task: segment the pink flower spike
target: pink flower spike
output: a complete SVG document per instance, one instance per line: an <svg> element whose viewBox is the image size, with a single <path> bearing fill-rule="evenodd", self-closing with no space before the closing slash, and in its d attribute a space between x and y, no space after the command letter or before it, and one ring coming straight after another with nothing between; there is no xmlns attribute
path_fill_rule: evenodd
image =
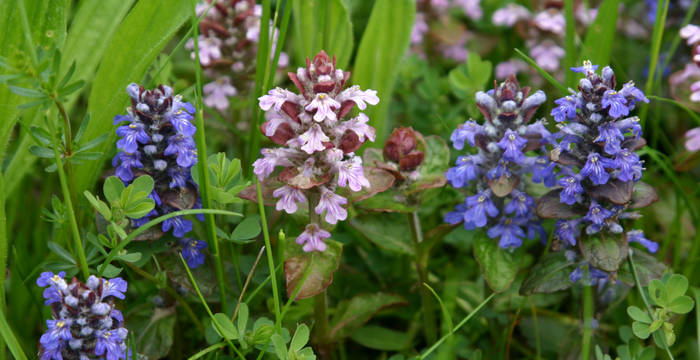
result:
<svg viewBox="0 0 700 360"><path fill-rule="evenodd" d="M201 65L207 66L214 60L221 58L221 52L220 48L221 44L221 40L215 37L209 38L203 35L199 35L198 39L199 49L199 57ZM194 40L190 39L186 44L186 48L191 50L194 49ZM194 60L196 56L194 52L192 52L190 57Z"/></svg>
<svg viewBox="0 0 700 360"><path fill-rule="evenodd" d="M351 159L341 162L338 166L338 185L342 187L348 186L353 191L360 191L364 187L369 188L370 184L368 180L364 175L364 171L361 158L356 156Z"/></svg>
<svg viewBox="0 0 700 360"><path fill-rule="evenodd" d="M312 112L313 110L317 110L313 117L316 122L321 122L326 119L330 119L332 121L336 121L337 117L334 110L340 108L340 103L326 94L325 93L321 93L316 95L316 96L305 108L306 111Z"/></svg>
<svg viewBox="0 0 700 360"><path fill-rule="evenodd" d="M534 20L535 25L542 30L551 32L558 35L562 35L564 34L566 22L563 14L560 11L550 10L539 12L535 17Z"/></svg>
<svg viewBox="0 0 700 360"><path fill-rule="evenodd" d="M700 150L700 128L695 128L686 132L685 136L686 138L685 146L687 150L692 152Z"/></svg>
<svg viewBox="0 0 700 360"><path fill-rule="evenodd" d="M204 103L209 107L213 107L220 111L226 110L229 106L228 96L234 96L238 91L232 86L230 77L226 76L222 76L215 81L207 84L203 86L203 93L205 94Z"/></svg>
<svg viewBox="0 0 700 360"><path fill-rule="evenodd" d="M307 201L307 200L302 191L296 188L285 185L273 191L273 197L280 198L276 204L276 208L278 211L285 210L288 214L292 214L296 212L298 208L297 203L303 203Z"/></svg>
<svg viewBox="0 0 700 360"><path fill-rule="evenodd" d="M317 151L323 151L325 147L322 142L327 142L331 139L326 135L318 124L313 124L309 130L299 136L300 143L302 143L301 150L305 151L306 153L311 154Z"/></svg>
<svg viewBox="0 0 700 360"><path fill-rule="evenodd" d="M299 98L297 95L290 91L278 87L270 90L267 95L264 95L258 98L260 108L265 111L269 111L273 106L275 111L280 111L283 104L287 101L296 102Z"/></svg>
<svg viewBox="0 0 700 360"><path fill-rule="evenodd" d="M694 102L700 102L700 81L698 81L691 84L690 89L691 91L690 100Z"/></svg>
<svg viewBox="0 0 700 360"><path fill-rule="evenodd" d="M326 244L322 241L330 237L330 233L322 229L316 224L308 224L306 227L304 232L297 237L296 243L300 245L304 244L302 249L306 252L317 251L323 252L326 248Z"/></svg>
<svg viewBox="0 0 700 360"><path fill-rule="evenodd" d="M369 103L370 105L374 105L378 104L379 100L376 90L369 89L365 91L361 90L358 85L355 85L341 92L338 96L338 102L342 103L349 100L355 102L360 110L365 110L367 106L365 102Z"/></svg>
<svg viewBox="0 0 700 360"><path fill-rule="evenodd" d="M320 187L322 192L319 203L315 208L315 212L320 215L325 211L326 212L325 221L331 224L336 224L338 220L345 220L347 217L347 210L341 206L347 203L347 199L339 195L338 195L324 187Z"/></svg>

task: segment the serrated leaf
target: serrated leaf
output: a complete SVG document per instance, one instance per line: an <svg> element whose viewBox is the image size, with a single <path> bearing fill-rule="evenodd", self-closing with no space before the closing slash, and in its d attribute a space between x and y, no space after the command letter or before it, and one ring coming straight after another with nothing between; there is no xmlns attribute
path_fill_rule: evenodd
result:
<svg viewBox="0 0 700 360"><path fill-rule="evenodd" d="M514 280L519 270L523 260L524 252L521 248L513 250L500 248L497 240L488 238L483 233L474 237L474 255L480 266L481 271L489 286L493 291L498 292L506 290Z"/></svg>
<svg viewBox="0 0 700 360"><path fill-rule="evenodd" d="M295 300L306 299L322 292L333 282L333 274L338 268L342 250L342 244L328 238L325 242L327 247L325 251L307 253L303 252L302 247L293 241L287 241L285 251L285 261L284 265L287 295L291 297L299 281L301 281L308 266L310 266L310 272L304 283L302 284Z"/></svg>
<svg viewBox="0 0 700 360"><path fill-rule="evenodd" d="M536 293L550 293L569 288L572 284L569 278L570 273L575 269L575 263L567 259L564 252L551 252L541 258L529 272L521 285L520 294L525 295L530 295Z"/></svg>
<svg viewBox="0 0 700 360"><path fill-rule="evenodd" d="M622 237L613 235L613 237L609 237L603 240L597 237L590 238L582 241L580 246L583 257L593 266L605 271L614 272L619 269L623 261L627 258L628 250L628 243Z"/></svg>

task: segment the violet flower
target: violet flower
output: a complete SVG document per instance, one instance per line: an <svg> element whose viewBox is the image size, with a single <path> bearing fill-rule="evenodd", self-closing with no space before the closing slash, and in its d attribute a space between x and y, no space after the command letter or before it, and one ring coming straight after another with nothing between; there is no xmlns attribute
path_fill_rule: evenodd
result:
<svg viewBox="0 0 700 360"><path fill-rule="evenodd" d="M614 70L606 66L597 74L598 66L587 61L581 66L570 69L585 76L579 82L578 91L555 101L558 106L552 110L551 114L559 124L560 131L553 136L559 141L549 155L560 169L558 184L561 188L554 190L540 199L537 206L540 216L558 218L563 215L554 226L555 242L574 247L579 241L589 241L589 236L605 237L609 242L622 237L621 242L639 242L652 252L656 249L655 243L645 238L640 229L625 232L619 220L639 217L636 213L626 211L631 207L640 207L632 203L632 191L642 175L643 164L635 151L645 145L637 117L627 117L636 107L639 102L649 102L643 93L630 81L617 91ZM610 270L597 269L594 264L589 264L591 277L595 278L602 274L607 277ZM578 267L570 277L575 282L582 277ZM650 194L640 202L650 203L654 195ZM561 204L556 203L557 197Z"/></svg>
<svg viewBox="0 0 700 360"><path fill-rule="evenodd" d="M520 179L534 171L549 168L550 174L540 173L539 181L550 178L552 168L542 163L545 159L527 155L528 151L543 147L551 136L540 121L528 125L536 110L546 99L544 92L538 91L528 97L529 88L520 88L515 76L511 76L492 91L476 93L476 103L486 119L482 126L471 120L455 129L451 137L455 149L460 150L467 145L477 148L477 153L459 157L455 166L447 171L446 178L454 188L468 188L470 196L445 216L445 222L453 224L463 222L466 229L487 228L487 236L498 240L502 248L519 247L525 237L534 238L535 233L541 233L540 221L534 213L534 199L525 191L525 181Z"/></svg>
<svg viewBox="0 0 700 360"><path fill-rule="evenodd" d="M37 285L45 288L44 297L51 308L52 318L46 321L47 329L39 341L39 356L41 360L82 359L92 359L97 358L113 360L132 358L126 345L128 331L124 326L124 318L121 312L114 308L114 298L124 299L128 284L122 278L106 279L90 276L86 284L81 283L75 277L69 285L64 279L65 273L54 274L50 272L43 272L36 281Z"/></svg>
<svg viewBox="0 0 700 360"><path fill-rule="evenodd" d="M297 239L297 243L304 244L303 251L324 251L326 246L323 241L331 236L329 232L322 229L321 215L326 223L333 224L346 219L347 213L344 207L348 199L336 193L339 188L346 188L350 191L359 191L370 186L363 169L361 158L353 153L366 141L375 141L375 130L366 123L370 120L361 112L352 118L349 113L355 106L362 111L368 104L375 105L380 101L374 90L361 90L357 85L343 89L351 73L335 68L335 59L331 60L323 50L314 59L288 76L298 88L299 94L283 89L273 89L259 98L259 105L266 113L267 121L262 124L261 131L273 142L284 147L262 149L262 157L253 162L254 172L262 182L275 174L276 179L284 184L273 190L273 196L278 199L276 208L291 214L298 210L299 204L308 203L311 222ZM275 172L279 166L284 169Z"/></svg>
<svg viewBox="0 0 700 360"><path fill-rule="evenodd" d="M197 187L191 177L191 169L197 162L197 152L193 138L196 128L192 122L195 109L190 103L183 102L180 95L175 95L170 87L162 85L152 90L146 90L137 84L133 83L127 86L127 92L131 98L131 106L127 108L127 115L117 115L114 120L115 124L127 123L118 127L116 131L121 138L117 143L119 151L112 161L116 174L125 184L129 184L136 175L150 175L154 181L154 188L150 196L155 202L155 207L148 215L133 221L132 225L137 228L155 217L179 210L190 209L198 206L199 196ZM180 238L192 230L192 222L179 216L164 221L160 226L163 232L171 231L174 236Z"/></svg>

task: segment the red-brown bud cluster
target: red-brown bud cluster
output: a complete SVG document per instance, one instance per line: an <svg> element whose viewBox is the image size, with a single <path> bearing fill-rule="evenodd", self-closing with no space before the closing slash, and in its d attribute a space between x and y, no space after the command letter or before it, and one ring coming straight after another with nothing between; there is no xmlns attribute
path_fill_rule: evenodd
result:
<svg viewBox="0 0 700 360"><path fill-rule="evenodd" d="M383 151L384 156L386 160L398 163L400 171L410 171L414 170L421 165L425 157L425 153L418 148L425 148L425 142L422 135L410 127L401 127L394 130L386 142Z"/></svg>

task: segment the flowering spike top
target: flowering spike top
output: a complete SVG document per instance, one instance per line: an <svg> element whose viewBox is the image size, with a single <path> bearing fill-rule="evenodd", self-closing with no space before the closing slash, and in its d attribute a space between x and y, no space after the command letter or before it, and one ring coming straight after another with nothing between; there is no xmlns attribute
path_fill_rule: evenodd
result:
<svg viewBox="0 0 700 360"><path fill-rule="evenodd" d="M47 320L47 330L41 337L39 343L39 355L41 360L80 359L106 359L113 360L129 358L126 342L128 332L124 325L124 318L121 312L114 308L114 298L124 299L127 288L127 282L120 278L106 279L90 276L87 283L81 283L75 277L69 285L64 278L65 272L55 274L51 272L43 272L36 281L39 286L44 288L45 303L51 307L52 319Z"/></svg>
<svg viewBox="0 0 700 360"><path fill-rule="evenodd" d="M131 99L131 105L127 109L127 115L116 115L113 122L120 125L115 132L121 137L116 143L119 151L112 161L116 175L127 185L138 175L150 175L154 181L154 188L150 196L155 201L155 208L147 215L132 222L135 227L142 225L151 219L174 211L199 207L200 201L196 185L192 179L190 169L198 162L197 153L193 136L197 129L192 122L195 109L190 103L183 101L180 95L174 95L172 88L163 85L151 90L147 90L137 84L133 83L127 86L127 92ZM174 217L163 222L161 228L163 232L171 231L175 237L181 238L192 229L192 222L181 217Z"/></svg>
<svg viewBox="0 0 700 360"><path fill-rule="evenodd" d="M211 6L212 0L207 0L197 5L196 9L198 17L208 10L200 22L199 27L200 33L198 39L200 64L205 68L206 76L214 80L203 86L204 100L205 105L224 112L229 106L229 97L241 93L246 93L253 89L255 68L255 60L258 49L260 25L262 14L262 7L256 4L254 0L218 0ZM281 51L278 66L282 68L288 65L288 55ZM273 37L273 49L270 56L274 56L274 51L278 30L273 28L271 20L270 26ZM188 50L194 50L194 39L190 39L185 45ZM191 52L191 57L195 60L195 53Z"/></svg>
<svg viewBox="0 0 700 360"><path fill-rule="evenodd" d="M631 206L636 208L640 200L633 197L633 191L642 174L643 163L635 151L647 144L641 136L642 130L637 116L629 116L640 102L650 102L643 93L630 81L617 90L615 72L607 66L597 73L598 66L586 61L582 66L570 69L585 76L579 80L578 91L555 101L557 105L550 113L558 123L559 131L553 137L559 141L549 155L560 169L558 184L561 188L553 190L538 202L538 211L541 216L560 218L555 225L555 239L564 246L574 246L579 241L587 241L587 236L601 236L614 239L622 238L626 247L627 242L639 242L652 252L656 251L658 245L646 239L640 230L625 231L619 223L620 219L637 218L639 214L625 211ZM652 189L647 203L655 196ZM590 264L595 271L596 264ZM580 278L572 274L572 279Z"/></svg>
<svg viewBox="0 0 700 360"><path fill-rule="evenodd" d="M298 89L299 93L279 88L273 89L259 98L259 106L265 111L266 119L260 130L273 142L283 147L266 148L261 151L263 157L254 162L254 172L261 181L271 176L278 168L282 168L274 177L283 184L273 191L273 196L278 198L277 209L292 213L297 212L298 204L310 202L312 219L302 236L297 237L297 242L305 243L304 251L325 250L323 240L331 235L320 227L320 221L315 221L316 215L322 216L328 224L334 224L346 218L348 213L343 207L347 202L346 198L336 194L336 188L346 187L351 191L359 191L370 186L363 169L361 158L353 153L366 141L375 141L375 129L368 125L369 118L362 112L353 117L350 112L355 107L363 111L368 105L376 105L379 101L375 90L363 90L358 86L344 87L351 73L335 68L335 60L331 58L323 50L311 60L307 60L306 67L300 67L296 73L289 73L289 77Z"/></svg>
<svg viewBox="0 0 700 360"><path fill-rule="evenodd" d="M532 238L543 231L538 219L534 214L534 200L525 190L525 183L520 179L527 174L533 173L533 180L551 187L554 183L553 166L543 157L525 155L528 151L542 148L548 141L551 135L546 129L542 120L528 124L539 106L547 100L544 92L538 91L528 96L529 88L520 88L515 76L510 76L507 80L488 92L477 92L476 103L486 120L482 125L470 120L459 126L450 136L455 149L476 148L477 152L458 157L456 164L446 172L446 177L453 187L459 188L466 187L470 189L470 196L445 216L445 221L454 224L463 222L466 229L488 227L487 236L498 240L502 248L519 247L525 237Z"/></svg>

